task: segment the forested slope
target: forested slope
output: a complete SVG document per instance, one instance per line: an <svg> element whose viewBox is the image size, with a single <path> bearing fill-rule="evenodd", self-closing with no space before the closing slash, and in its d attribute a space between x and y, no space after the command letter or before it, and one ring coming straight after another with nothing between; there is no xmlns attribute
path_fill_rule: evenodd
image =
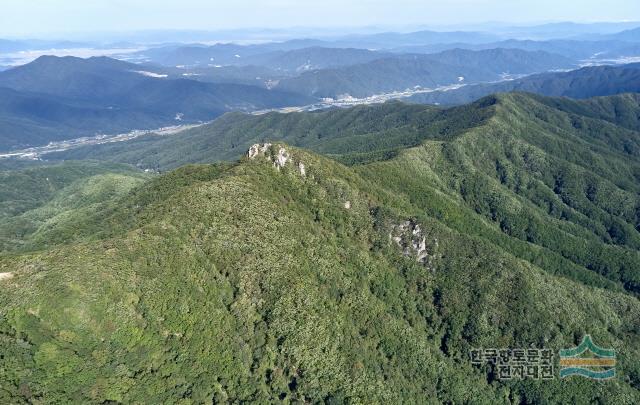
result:
<svg viewBox="0 0 640 405"><path fill-rule="evenodd" d="M638 109L632 98L620 99L628 108L612 111L603 100L551 106L555 101L519 94L492 96L473 106L488 114L462 130L426 137L411 147L398 146L394 154L349 167L327 157L279 143L252 148L250 156L233 163L187 166L136 184L88 211L52 194L46 200L70 210L76 232L63 233L65 222L51 221L50 233L61 237L44 241L26 234L25 244L4 249L0 256L0 350L2 357L0 402L262 402L391 403L418 402L491 403L637 403L640 399L640 338L638 198L638 134L630 114ZM554 351L575 346L589 333L599 345L618 351L617 378L606 382L577 378L542 380L498 380L495 367L471 365L468 351L474 348L548 348ZM432 125L443 110L417 110ZM410 115L390 117L388 128L406 123ZM369 128L385 128L382 122L369 122Z"/></svg>

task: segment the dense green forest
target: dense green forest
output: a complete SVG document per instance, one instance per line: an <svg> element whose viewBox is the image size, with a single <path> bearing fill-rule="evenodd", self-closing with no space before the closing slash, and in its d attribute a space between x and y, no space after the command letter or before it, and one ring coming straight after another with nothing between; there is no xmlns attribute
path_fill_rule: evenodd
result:
<svg viewBox="0 0 640 405"><path fill-rule="evenodd" d="M334 109L309 113L293 113L285 114L274 112L262 115L252 115L236 113L228 114L209 124L185 131L177 136L163 137L148 135L130 141L82 147L66 151L47 154L46 159L55 160L97 159L134 165L139 167L163 171L176 168L189 163L209 163L219 161L234 161L241 157L252 144L276 140L329 155L345 163L372 161L395 155L403 147L415 146L427 139L449 139L464 130L480 124L493 113L492 103L481 100L470 105L446 109L430 106L404 104L396 101L373 106L360 106L349 109Z"/></svg>
<svg viewBox="0 0 640 405"><path fill-rule="evenodd" d="M76 150L76 158L90 157L175 170L152 176L120 163L70 162L2 171L0 185L0 403L236 403L252 401L263 403L591 403L634 404L640 402L640 184L640 105L635 94L579 101L516 94L491 96L464 107L445 109L397 103L318 113L252 116L232 114L192 133L164 139L162 148L152 136L121 145ZM468 354L473 348L548 348L554 352L577 345L585 334L619 354L615 379L606 381L572 378L500 380L491 364L473 365ZM251 143L273 142L237 160ZM228 163L183 165L220 160ZM141 151L156 151L146 161Z"/></svg>

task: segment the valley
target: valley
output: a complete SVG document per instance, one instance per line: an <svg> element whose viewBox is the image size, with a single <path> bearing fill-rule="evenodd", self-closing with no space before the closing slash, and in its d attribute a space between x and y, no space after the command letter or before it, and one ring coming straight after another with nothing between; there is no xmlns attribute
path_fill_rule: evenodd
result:
<svg viewBox="0 0 640 405"><path fill-rule="evenodd" d="M0 404L607 404L640 404L640 62L640 15L628 0L613 0L605 4L489 0L461 5L405 1L302 4L270 1L221 4L195 0L177 3L130 0L124 5L54 0L4 4L0 38Z"/></svg>
<svg viewBox="0 0 640 405"><path fill-rule="evenodd" d="M134 130L127 133L112 135L98 135L91 137L83 137L53 142L42 146L4 152L0 152L0 159L16 158L38 160L50 153L61 152L77 148L132 140L145 135L163 136L178 135L184 131L207 124L207 123L181 125L149 130ZM285 113L312 111L334 108L346 108L361 105L367 105L383 103L393 100L408 98L414 95L439 91L446 91L461 88L463 84L438 87L434 89L416 89L376 95L360 99L352 97L347 97L336 100L325 100L321 102L304 106L298 106L284 107L276 109L262 110L249 112L253 115L261 115L269 113Z"/></svg>
<svg viewBox="0 0 640 405"><path fill-rule="evenodd" d="M108 143L129 141L145 135L153 134L155 136L167 136L179 134L180 132L203 125L204 124L195 124L166 127L153 130L135 130L127 133L112 135L98 135L91 137L84 137L54 142L51 142L44 146L30 148L0 153L0 159L8 159L15 158L20 159L39 160L49 153L61 152L80 147L99 145Z"/></svg>

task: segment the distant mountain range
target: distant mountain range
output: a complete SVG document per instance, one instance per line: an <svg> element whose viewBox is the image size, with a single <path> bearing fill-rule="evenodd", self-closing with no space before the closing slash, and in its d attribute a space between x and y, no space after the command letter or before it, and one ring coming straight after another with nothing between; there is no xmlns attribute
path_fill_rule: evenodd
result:
<svg viewBox="0 0 640 405"><path fill-rule="evenodd" d="M602 66L588 67L567 72L549 73L534 75L519 79L499 83L470 85L457 89L444 92L442 91L415 95L410 99L415 102L425 103L452 104L463 104L493 93L518 91L534 93L549 96L559 96L575 98L586 98L596 96L603 96L623 93L640 92L640 63L615 66Z"/></svg>
<svg viewBox="0 0 640 405"><path fill-rule="evenodd" d="M516 26L496 27L493 25L483 27L504 37L526 39L543 40L565 38L582 38L613 34L618 33L622 31L636 28L640 26L639 22L628 21L630 22L605 22L587 23L561 22L549 23L533 26Z"/></svg>
<svg viewBox="0 0 640 405"><path fill-rule="evenodd" d="M131 56L138 59L166 66L193 66L226 65L246 65L251 63L246 62L250 57L258 55L267 55L277 52L283 53L288 51L323 45L324 41L317 40L307 40L301 39L282 42L271 42L262 44L246 45L241 45L230 43L223 43L207 46L198 44L186 45L182 44L157 47L141 51Z"/></svg>
<svg viewBox="0 0 640 405"><path fill-rule="evenodd" d="M618 33L612 34L605 36L606 39L623 41L634 42L640 42L640 27L632 29L626 30Z"/></svg>
<svg viewBox="0 0 640 405"><path fill-rule="evenodd" d="M534 53L513 49L497 49L481 51L473 51L456 49L432 55L399 55L375 60L371 62L332 69L314 70L295 77L281 80L275 88L316 97L328 97L335 98L347 95L359 97L420 87L427 88L457 84L485 82L502 80L510 75L528 74L556 69L566 69L575 67L575 63L564 57L540 51Z"/></svg>
<svg viewBox="0 0 640 405"><path fill-rule="evenodd" d="M207 121L229 111L246 111L312 104L320 97L337 97L345 95L360 97L392 91L448 85L465 85L461 88L417 94L410 101L422 103L462 104L496 92L523 91L546 95L582 98L594 96L640 91L640 65L591 67L569 72L546 73L495 83L478 83L504 80L509 77L550 70L571 68L574 64L570 59L544 52L530 52L514 49L501 49L474 51L456 49L430 55L394 55L362 64L308 71L295 76L285 72L264 67L241 66L209 67L189 70L133 64L106 58L91 59L43 57L30 64L0 72L0 151L39 145L52 141L104 133L109 134L127 132L133 129L151 129L169 125ZM293 52L299 54L325 52L323 48L307 48ZM357 52L367 58L369 53ZM351 54L354 50L340 50Z"/></svg>
<svg viewBox="0 0 640 405"><path fill-rule="evenodd" d="M0 72L0 151L84 136L192 123L187 129L111 139L76 140L72 146L55 144L0 162L0 404L45 403L136 404L140 403L433 404L640 404L640 64L616 65L640 56L639 23L558 23L527 27L496 23L458 30L371 33L378 29L329 37L330 29L296 29L295 33L318 33L317 39L292 40L283 30L157 31L130 35L149 44L160 38L207 42L203 44L156 43L155 48L120 56L129 60L42 57L26 65ZM615 377L606 382L563 377L545 357L586 341L588 333L598 345L619 353ZM40 54L35 48L84 45L51 41L0 41L0 66ZM220 38L277 40L282 42L209 45ZM509 348L495 363L488 348ZM527 367L517 358L526 353Z"/></svg>
<svg viewBox="0 0 640 405"><path fill-rule="evenodd" d="M469 82L500 80L495 74L487 75L487 70L496 71L498 65L504 66L500 73L527 74L574 67L579 63L628 62L640 56L639 42L635 41L640 28L610 34L611 26L602 27L600 33L589 36L576 34L586 27L557 27L562 30L575 30L576 36L559 39L503 39L498 36L482 36L466 42L454 42L474 36L458 33L419 32L407 34L392 33L346 37L338 40L298 40L251 45L219 44L212 46L170 46L141 51L136 57L168 67L178 67L189 70L200 70L197 80L228 81L231 76L240 82L272 86L279 83L280 88L323 97L334 97L341 94L366 95L381 91L400 90L418 85L430 87L449 82L463 75ZM474 51L486 51L502 49L496 60L479 58L477 62L461 54L461 50ZM402 39L393 47L393 41L376 47L365 41L385 37ZM377 83L375 70L379 70L389 79L384 83ZM504 55L515 50L538 53L531 55L524 54ZM431 64L432 59L438 63L453 66L439 67ZM448 38L440 42L428 40L428 38ZM254 74L256 67L263 68L258 74ZM245 67L231 70L230 66ZM366 89L368 81L373 90ZM253 73L247 66L255 66ZM224 73L214 69L228 69ZM544 27L551 32L555 27ZM554 54L554 60L547 54ZM407 62L413 56L414 62Z"/></svg>
<svg viewBox="0 0 640 405"><path fill-rule="evenodd" d="M364 35L353 35L345 37L335 41L336 45L366 48L375 48L390 49L400 46L426 44L467 42L465 43L484 43L496 41L502 38L498 35L488 32L466 31L442 31L423 30L409 33L388 32Z"/></svg>
<svg viewBox="0 0 640 405"><path fill-rule="evenodd" d="M407 33L389 32L369 34L354 34L330 38L302 39L247 45L222 43L211 46L175 44L148 49L137 53L135 57L151 62L169 66L246 65L253 64L278 68L284 62L278 58L291 57L291 62L285 63L284 70L294 70L306 64L310 58L315 68L333 67L366 62L366 60L353 60L353 52L336 53L339 58L326 53L305 55L309 50L299 54L289 52L307 48L356 49L367 51L375 50L382 53L391 51L403 53L432 53L458 48L477 50L500 48L510 48L557 53L572 59L587 59L601 52L618 50L640 42L640 29L637 23L613 23L591 24L557 23L530 27L483 27L485 31L435 31L425 30ZM367 58L366 52L362 52L360 58Z"/></svg>
<svg viewBox="0 0 640 405"><path fill-rule="evenodd" d="M440 44L432 44L413 46L404 46L393 49L394 52L401 53L417 53L428 54L456 48L472 50L480 50L501 48L512 49L519 49L529 51L544 51L564 56L573 60L583 60L593 58L597 58L598 55L605 52L613 52L630 47L633 43L617 40L577 40L557 39L540 41L534 40L526 40L511 39L501 41L478 44L470 43Z"/></svg>
<svg viewBox="0 0 640 405"><path fill-rule="evenodd" d="M0 73L0 87L2 94L0 114L0 150L36 145L52 140L91 135L95 133L110 133L211 120L225 112L237 110L243 111L306 104L312 102L308 97L254 86L231 83L208 83L185 79L173 79L142 66L102 57L86 59L72 58L42 57L32 63Z"/></svg>
<svg viewBox="0 0 640 405"><path fill-rule="evenodd" d="M249 64L264 66L281 71L293 73L298 73L310 70L332 68L365 63L393 55L388 52L381 52L364 49L348 48L329 48L317 46L287 51L280 51L249 57L245 62Z"/></svg>
<svg viewBox="0 0 640 405"><path fill-rule="evenodd" d="M604 24L555 23L531 27L515 27L507 25L481 26L465 31L453 29L445 31L420 30L413 32L373 32L311 38L285 39L281 32L271 32L267 37L276 41L250 44L220 43L214 45L167 43L137 52L117 55L127 61L99 57L91 59L43 57L17 68L0 67L0 150L16 149L68 138L105 133L114 133L211 120L229 111L248 111L315 104L323 98L350 100L394 92L422 92L411 100L425 103L462 104L494 92L521 91L578 98L636 90L636 69L630 65L625 72L607 69L584 70L577 73L558 73L585 65L637 61L640 54L638 23ZM132 49L139 46L131 42L107 45L78 41L32 40L0 40L0 54L50 47L103 47L121 45ZM195 35L201 41L208 33L196 31L178 35ZM445 86L449 91L425 92ZM241 36L236 30L225 33Z"/></svg>
<svg viewBox="0 0 640 405"><path fill-rule="evenodd" d="M640 112L638 96L625 95L579 102L517 94L489 96L470 105L447 110L399 103L319 113L265 115L237 128L241 136L246 128L274 128L239 161L185 166L161 175L144 174L129 166L88 162L73 162L0 173L0 352L2 356L0 403L206 403L412 404L425 402L467 404L639 403L640 223L640 133L626 127ZM536 364L545 363L544 354L575 346L588 332L601 346L620 348L615 379L606 382L575 378L560 379L557 368L548 373L555 379L538 379L540 371L529 365L529 378L500 379L492 365L476 365L468 352L475 348L506 347L512 361L525 352ZM278 141L277 135L307 143L316 152L324 142L343 152L366 149L379 155L368 162L352 165ZM614 112L608 119L594 118L606 110Z"/></svg>
<svg viewBox="0 0 640 405"><path fill-rule="evenodd" d="M407 403L487 404L640 403L640 72L640 64L603 66L604 61L631 60L639 55L635 24L548 24L526 28L497 23L461 31L362 34L247 45L164 45L127 56L140 64L105 58L42 57L29 64L0 72L0 151L91 135L194 123L187 129L111 139L76 140L71 147L55 144L0 161L0 403L289 403L294 404ZM542 354L574 347L590 332L597 344L619 353L615 379L605 382L576 378L541 379ZM492 361L474 365L475 348L511 348L511 366L518 347L534 358L523 376L512 366L507 378ZM207 41L212 33L191 31L172 36ZM252 32L227 31L220 37L248 38ZM282 41L282 30L253 32ZM164 37L165 31L138 36Z"/></svg>
<svg viewBox="0 0 640 405"><path fill-rule="evenodd" d="M223 65L236 65L261 64L273 57L310 58L317 58L316 63L322 62L324 67L352 64L356 48L360 51L360 61L374 52L362 52L363 50L378 49L392 49L397 47L427 44L458 43L470 43L475 44L499 41L500 37L492 34L460 31L453 32L419 31L410 33L401 33L391 32L361 35L350 35L335 39L328 40L312 39L299 39L280 42L271 42L259 44L241 45L230 43L222 43L209 46L197 45L176 45L162 46L141 51L134 56L147 61L169 66L200 66L212 64ZM307 56L299 54L286 54L299 49L310 48L353 49L350 53L339 53L335 56L330 56L327 50L319 50L322 54L311 54ZM330 58L331 62L327 64L322 56Z"/></svg>
<svg viewBox="0 0 640 405"><path fill-rule="evenodd" d="M336 98L345 95L360 97L410 88L484 82L504 79L508 75L519 75L554 69L566 69L575 65L570 59L543 52L529 52L512 49L502 49L478 51L452 50L432 55L402 55L357 49L309 47L284 51L276 51L246 57L262 64L258 66L206 66L190 68L136 64L104 57L84 58L42 56L32 63L0 72L0 92L3 96L0 112L0 151L39 145L52 141L104 133L111 134L137 129L150 129L170 125L208 121L228 111L246 111L312 104L322 97ZM237 46L216 47L232 53L237 50ZM299 46L307 41L296 41Z"/></svg>
<svg viewBox="0 0 640 405"><path fill-rule="evenodd" d="M535 52L542 51L561 55L573 60L589 58L597 53L629 47L631 43L618 40L548 40L544 41L511 39L507 40L497 40L493 38L488 42L430 42L404 43L389 47L381 47L374 51L367 46L356 41L342 43L316 40L301 40L253 45L219 44L211 46L179 45L148 49L131 56L147 62L173 67L241 66L256 65L294 72L307 65L315 69L345 66L372 61L390 56L392 52L398 54L431 54L453 49L482 50L503 48L508 49L518 49Z"/></svg>

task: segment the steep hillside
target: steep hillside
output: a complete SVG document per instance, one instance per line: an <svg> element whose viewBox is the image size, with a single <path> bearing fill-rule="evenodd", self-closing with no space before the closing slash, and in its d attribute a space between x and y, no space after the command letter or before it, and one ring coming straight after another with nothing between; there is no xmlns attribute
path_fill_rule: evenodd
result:
<svg viewBox="0 0 640 405"><path fill-rule="evenodd" d="M356 168L377 184L384 184L457 230L492 240L515 255L531 262L553 274L561 274L592 285L611 286L611 281L635 294L640 293L640 265L637 209L640 205L638 184L640 147L638 133L611 122L628 122L626 113L603 121L575 113L576 108L567 108L568 112L549 107L551 99L537 100L527 95L503 95L495 98L495 115L481 126L472 129L448 142L427 142L422 147L405 151L394 159ZM633 112L637 127L640 105L637 98L622 96L616 104L621 105L624 100ZM581 104L583 109L604 104L605 99ZM478 214L492 225L477 220Z"/></svg>
<svg viewBox="0 0 640 405"><path fill-rule="evenodd" d="M78 213L77 233L25 253L0 255L3 292L0 296L0 346L4 361L0 374L2 402L255 402L400 403L424 401L497 403L586 402L636 403L640 399L639 302L616 282L610 285L557 273L514 255L519 250L503 244L499 237L474 232L474 225L501 236L501 229L479 211L466 208L469 193L455 193L456 173L488 177L482 153L502 148L488 130L507 119L512 99L500 99L494 122L448 141L428 142L389 161L355 169L286 145L257 146L237 165L187 166L139 186L107 208ZM606 383L581 379L499 381L490 366L471 366L468 350L478 347L545 347L554 351L577 344L584 333L591 333L599 344L619 350L618 377ZM77 236L101 223L105 232L90 241ZM452 201L448 212L437 212L431 206L444 199ZM589 236L587 241L604 248L612 243ZM522 201L522 206L536 216L541 210ZM564 233L580 231L568 224L560 226ZM524 243L525 250L536 253L537 245ZM505 134L524 141L527 133ZM486 142L472 143L470 137L481 139L487 133ZM440 173L446 166L455 169L455 173ZM461 222L472 228L458 232ZM494 181L497 190L510 189Z"/></svg>
<svg viewBox="0 0 640 405"><path fill-rule="evenodd" d="M378 161L384 167L397 165L408 153L402 149L423 144L442 149L434 159L443 164L437 177L448 176L429 186L434 188L451 187L438 192L461 196L467 203L466 208L497 222L499 232L483 230L481 236L495 238L500 232L511 237L499 236L501 246L516 249L513 253L531 261L533 256L521 242L536 243L558 255L548 266L536 264L552 272L561 272L602 285L616 284L637 293L640 268L636 262L638 242L636 208L640 205L635 184L640 171L635 165L639 154L640 102L635 94L578 101L517 94L488 97L467 106L445 109L397 103L318 113L274 114L263 116L228 115L208 126L178 136L161 138L151 136L125 144L103 145L97 148L83 148L51 156L55 158L100 158L164 170L191 162L209 162L223 159L232 160L251 143L281 139L329 155L344 163L361 165L368 170ZM549 214L555 220L570 221L566 238L558 242L561 233L548 234ZM586 252L581 245L572 245L572 238L599 240L612 246L600 249L593 246ZM410 167L406 169L410 182L419 181L421 193L433 179L416 176L415 171L422 173L423 168ZM389 178L390 186L410 190L418 184L401 185L399 173ZM501 191L505 196L495 194L496 181L514 189ZM535 213L532 207L519 208L525 197L541 211ZM535 154L537 172L531 173L530 164L528 154ZM482 156L482 170L490 171L481 177L479 163L465 162ZM451 204L443 199L437 209ZM515 156L521 156L526 150L527 155L514 163ZM595 235L584 234L580 227L585 228ZM517 150L505 149L512 143ZM469 222L462 221L458 226L467 226Z"/></svg>
<svg viewBox="0 0 640 405"><path fill-rule="evenodd" d="M32 167L15 170L0 170L0 219L4 219L19 215L25 212L39 207L48 201L65 188L78 181L91 177L106 174L114 174L129 175L140 174L140 172L131 166L99 162L85 161L81 162L69 162L44 166Z"/></svg>
<svg viewBox="0 0 640 405"><path fill-rule="evenodd" d="M79 232L78 228L87 225L83 220L88 214L103 209L119 197L150 178L131 166L85 161L83 162L68 162L61 164L8 171L0 171L0 251L6 251L26 249L34 245L45 246L55 240L68 237ZM93 229L94 233L101 230Z"/></svg>

